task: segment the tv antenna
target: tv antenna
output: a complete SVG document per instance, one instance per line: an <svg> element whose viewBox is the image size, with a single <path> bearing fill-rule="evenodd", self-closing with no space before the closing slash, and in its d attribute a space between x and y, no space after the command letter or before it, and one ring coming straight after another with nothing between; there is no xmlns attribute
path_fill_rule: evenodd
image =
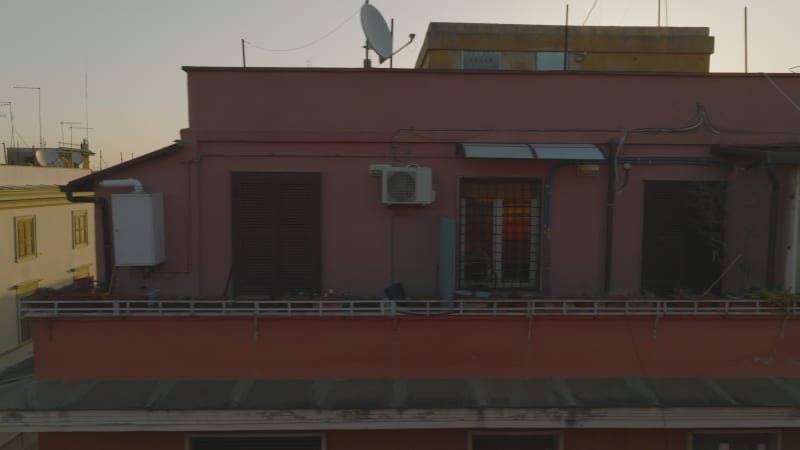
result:
<svg viewBox="0 0 800 450"><path fill-rule="evenodd" d="M62 121L60 122L61 126L61 145L63 146L66 144L64 136L64 126L65 124L70 125L69 130L70 128L70 137L69 146L72 147L72 125L77 125L81 124L81 122L69 121Z"/></svg>
<svg viewBox="0 0 800 450"><path fill-rule="evenodd" d="M390 29L380 12L366 0L364 4L361 8L361 22L363 31L366 38L365 51L364 68L370 68L372 64L369 55L369 50L372 50L379 55L379 65L389 59L390 61L390 67L392 67L392 57L400 51L412 43L415 37L414 33L409 34L409 41L394 52L393 49L393 18L392 21L392 29Z"/></svg>

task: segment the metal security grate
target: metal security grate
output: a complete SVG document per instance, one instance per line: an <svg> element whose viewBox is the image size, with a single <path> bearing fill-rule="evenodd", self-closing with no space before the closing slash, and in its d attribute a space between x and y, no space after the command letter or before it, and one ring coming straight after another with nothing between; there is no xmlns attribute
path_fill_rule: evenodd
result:
<svg viewBox="0 0 800 450"><path fill-rule="evenodd" d="M461 286L469 288L538 288L540 227L540 183L535 180L499 180L467 179L461 181L460 252Z"/></svg>

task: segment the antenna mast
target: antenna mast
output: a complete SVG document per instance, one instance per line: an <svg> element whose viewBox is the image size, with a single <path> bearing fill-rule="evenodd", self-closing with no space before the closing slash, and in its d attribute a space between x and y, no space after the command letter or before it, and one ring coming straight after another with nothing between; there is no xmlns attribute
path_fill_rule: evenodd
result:
<svg viewBox="0 0 800 450"><path fill-rule="evenodd" d="M744 6L744 59L745 73L748 73L748 8Z"/></svg>
<svg viewBox="0 0 800 450"><path fill-rule="evenodd" d="M85 64L85 113L86 135L85 140L88 147L89 141L89 132L90 128L88 106L88 58Z"/></svg>

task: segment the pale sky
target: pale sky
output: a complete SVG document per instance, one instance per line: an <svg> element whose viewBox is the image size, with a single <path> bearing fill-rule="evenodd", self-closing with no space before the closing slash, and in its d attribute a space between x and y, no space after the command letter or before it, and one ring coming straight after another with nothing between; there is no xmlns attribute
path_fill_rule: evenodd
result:
<svg viewBox="0 0 800 450"><path fill-rule="evenodd" d="M82 122L72 127L86 127L85 74L88 68L88 107L91 149L102 152L106 165L161 148L179 137L179 129L187 127L186 76L181 66L242 66L241 38L265 48L282 49L300 47L325 35L350 17L340 29L318 43L296 51L269 52L247 47L247 66L271 67L362 67L364 38L357 13L364 0L91 0L0 0L0 103L11 100L19 145L37 145L39 136L37 92L41 93L42 135L48 146L55 147L62 139L62 122ZM716 44L710 67L713 72L744 72L744 7L748 6L750 72L788 73L790 68L800 64L799 0L661 0L663 25L709 27ZM395 68L412 68L430 21L541 24L564 24L566 6L569 2L569 25L581 25L595 0L370 0L387 19L395 18L395 48L403 44L408 33L417 33L417 40L395 58ZM586 25L627 26L656 26L659 0L598 0ZM10 127L8 107L0 106L0 142L10 143ZM85 137L85 130L72 128L73 143ZM64 141L70 141L70 124L64 124ZM16 89L12 86L40 87L40 91Z"/></svg>

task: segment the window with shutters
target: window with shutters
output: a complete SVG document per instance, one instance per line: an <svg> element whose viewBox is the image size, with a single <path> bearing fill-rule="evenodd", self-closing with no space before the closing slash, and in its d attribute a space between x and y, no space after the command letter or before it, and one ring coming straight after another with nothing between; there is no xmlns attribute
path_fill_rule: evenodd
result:
<svg viewBox="0 0 800 450"><path fill-rule="evenodd" d="M319 294L321 290L320 250L321 238L320 173L309 173L233 172L232 177L232 216L233 296L274 296Z"/></svg>
<svg viewBox="0 0 800 450"><path fill-rule="evenodd" d="M322 435L291 435L259 436L244 436L228 435L226 436L195 436L189 438L189 450L306 450L323 450L324 446L324 440Z"/></svg>
<svg viewBox="0 0 800 450"><path fill-rule="evenodd" d="M21 261L36 258L36 227L35 216L23 216L21 217L15 217L14 221L15 227L15 237L16 261Z"/></svg>
<svg viewBox="0 0 800 450"><path fill-rule="evenodd" d="M539 279L540 209L540 182L529 179L500 179L496 180L474 179L463 179L460 188L460 286L465 287L510 288L537 288Z"/></svg>
<svg viewBox="0 0 800 450"><path fill-rule="evenodd" d="M474 432L470 434L470 450L561 450L560 443L560 434L549 432L536 433L524 432L488 432Z"/></svg>
<svg viewBox="0 0 800 450"><path fill-rule="evenodd" d="M73 248L78 248L88 246L88 214L87 210L81 210L79 211L72 211L72 236Z"/></svg>
<svg viewBox="0 0 800 450"><path fill-rule="evenodd" d="M691 445L691 450L778 450L778 436L776 433L762 432L753 432L744 431L740 432L696 432L692 434Z"/></svg>

